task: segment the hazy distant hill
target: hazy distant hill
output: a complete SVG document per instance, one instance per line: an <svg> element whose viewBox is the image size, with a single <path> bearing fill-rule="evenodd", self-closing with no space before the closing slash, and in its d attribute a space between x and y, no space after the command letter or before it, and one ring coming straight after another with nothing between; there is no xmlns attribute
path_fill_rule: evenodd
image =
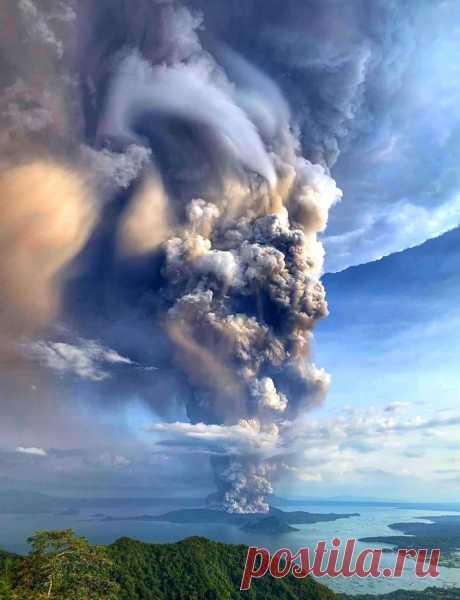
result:
<svg viewBox="0 0 460 600"><path fill-rule="evenodd" d="M458 299L460 284L460 228L422 245L339 273L326 275L323 279L327 293L330 315L319 324L316 330L315 357L318 363L330 373L332 378L331 399L341 407L349 405L356 411L366 411L371 405L382 410L395 400L408 403L408 411L420 405L419 414L427 419L432 409L456 408L456 377L459 359L458 352L460 333L460 306ZM372 481L361 489L363 494L413 493L416 499L432 499L439 490L435 487L417 490L404 478L393 486L376 465ZM356 488L343 488L348 493L356 493ZM458 503L453 490L451 500ZM426 445L427 452L434 443Z"/></svg>
<svg viewBox="0 0 460 600"><path fill-rule="evenodd" d="M370 594L355 596L340 595L341 600L460 600L460 589L451 589L429 588L423 591L398 591L391 593L377 596Z"/></svg>
<svg viewBox="0 0 460 600"><path fill-rule="evenodd" d="M110 509L117 508L134 509L147 506L198 506L203 503L203 499L191 498L169 498L129 497L80 497L76 498L51 496L31 491L21 490L0 490L0 514L25 514L68 513L86 509Z"/></svg>
<svg viewBox="0 0 460 600"><path fill-rule="evenodd" d="M250 522L243 525L241 529L248 532L259 533L270 535L277 535L299 530L291 526L286 522L275 516L267 516L269 517L262 518L255 522Z"/></svg>
<svg viewBox="0 0 460 600"><path fill-rule="evenodd" d="M413 322L418 318L431 317L434 307L439 310L444 306L452 308L452 293L460 288L460 227L439 237L428 241L419 246L385 257L380 260L350 268L339 273L324 275L323 280L327 291L330 308L330 317L320 324L320 329L336 328L339 324L354 325L349 316L359 309L359 321L375 322L376 311L383 311L392 315L392 327L396 321ZM366 311L362 311L362 306L366 306ZM407 302L400 300L406 298Z"/></svg>

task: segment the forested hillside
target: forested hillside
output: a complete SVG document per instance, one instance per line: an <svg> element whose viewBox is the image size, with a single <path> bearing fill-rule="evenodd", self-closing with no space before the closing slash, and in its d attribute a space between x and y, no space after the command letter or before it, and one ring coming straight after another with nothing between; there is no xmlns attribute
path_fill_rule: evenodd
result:
<svg viewBox="0 0 460 600"><path fill-rule="evenodd" d="M460 600L460 590L428 589L424 592L400 591L385 595L340 596L310 578L301 580L290 577L280 580L267 576L259 580L254 580L251 590L241 593L239 589L247 550L245 546L219 543L196 537L173 544L147 544L124 538L107 547L93 546L83 538L79 538L70 530L58 532L39 532L30 539L32 551L26 558L0 551L0 600L126 600L381 600Z"/></svg>
<svg viewBox="0 0 460 600"><path fill-rule="evenodd" d="M191 538L175 544L167 544L159 545L145 544L128 539L121 539L109 548L109 554L116 564L116 578L121 587L120 600L171 600L236 600L242 598L251 600L332 600L337 597L330 590L310 579L298 580L290 577L280 581L269 577L253 582L252 590L245 592L239 592L247 548L208 541L202 538Z"/></svg>

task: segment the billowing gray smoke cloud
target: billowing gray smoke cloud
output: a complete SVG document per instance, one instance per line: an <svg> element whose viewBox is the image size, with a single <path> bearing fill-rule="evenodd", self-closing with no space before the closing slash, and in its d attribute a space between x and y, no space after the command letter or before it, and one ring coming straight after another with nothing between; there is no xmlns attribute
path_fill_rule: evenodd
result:
<svg viewBox="0 0 460 600"><path fill-rule="evenodd" d="M314 366L309 358L312 330L317 320L328 315L325 294L319 279L322 269L323 249L316 236L326 227L328 210L342 195L325 168L302 158L298 136L294 133L287 105L275 83L232 52L224 50L224 60L235 79L201 46L196 29L201 23L180 5L164 4L158 7L158 19L169 34L161 64L152 64L136 50L121 51L106 96L104 113L96 134L119 145L154 141L158 134L172 155L173 173L170 177L153 142L152 147L157 191L138 205L141 215L149 212L158 214L158 198L167 194L174 213L170 230L162 244L162 281L159 291L168 309L160 315L173 346L173 362L178 371L185 374L187 383L187 413L192 423L217 424L230 427L247 422L261 433L274 430L277 443L282 443L278 425L319 402L328 388L328 375ZM265 498L271 491L271 461L236 448L236 454L226 453L213 459L218 493L212 504L230 511L251 512L268 510ZM132 239L149 237L141 218L136 219L136 204L128 214L131 245L122 245L126 253L133 249ZM202 162L201 144L213 155L211 166ZM185 153L190 142L198 143L198 149ZM136 256L144 246L134 244ZM154 227L151 234L156 241L158 227ZM171 146L171 130L176 131Z"/></svg>

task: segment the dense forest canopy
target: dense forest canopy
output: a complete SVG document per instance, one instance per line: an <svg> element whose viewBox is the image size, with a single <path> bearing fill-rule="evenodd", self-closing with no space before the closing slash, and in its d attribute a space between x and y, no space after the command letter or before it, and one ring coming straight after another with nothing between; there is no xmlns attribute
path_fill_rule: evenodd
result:
<svg viewBox="0 0 460 600"><path fill-rule="evenodd" d="M291 576L278 580L269 576L254 581L251 589L245 593L239 591L247 550L245 546L219 543L196 537L173 544L145 544L125 537L106 547L92 545L84 538L79 538L70 530L50 532L39 532L30 538L31 551L26 558L0 551L0 600L42 600L49 598L56 600L242 600L399 600L460 600L460 590L428 589L424 592L402 591L382 596L339 596L311 578L299 580Z"/></svg>

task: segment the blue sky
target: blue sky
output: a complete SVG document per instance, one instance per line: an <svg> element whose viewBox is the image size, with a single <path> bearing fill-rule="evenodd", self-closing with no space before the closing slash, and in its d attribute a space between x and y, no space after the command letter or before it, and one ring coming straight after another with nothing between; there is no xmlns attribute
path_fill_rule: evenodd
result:
<svg viewBox="0 0 460 600"><path fill-rule="evenodd" d="M314 472L307 468L312 477L308 490L317 493L362 493L372 496L456 500L460 486L459 470L460 442L459 402L460 310L457 299L460 279L460 230L455 230L421 246L363 266L325 277L331 316L316 329L315 359L328 370L332 377L331 389L324 407L313 414L311 418L338 428L337 439L332 439L323 451L332 458L319 467L322 477L315 482Z"/></svg>

